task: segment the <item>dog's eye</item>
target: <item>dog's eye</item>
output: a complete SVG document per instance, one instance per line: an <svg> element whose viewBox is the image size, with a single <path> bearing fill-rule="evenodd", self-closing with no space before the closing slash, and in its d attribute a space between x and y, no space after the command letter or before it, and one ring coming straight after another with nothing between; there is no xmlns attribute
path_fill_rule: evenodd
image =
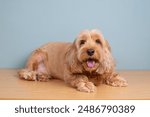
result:
<svg viewBox="0 0 150 117"><path fill-rule="evenodd" d="M80 42L80 46L81 45L85 44L86 41L85 40L81 40Z"/></svg>
<svg viewBox="0 0 150 117"><path fill-rule="evenodd" d="M98 44L102 44L101 43L99 39L97 39L94 41Z"/></svg>

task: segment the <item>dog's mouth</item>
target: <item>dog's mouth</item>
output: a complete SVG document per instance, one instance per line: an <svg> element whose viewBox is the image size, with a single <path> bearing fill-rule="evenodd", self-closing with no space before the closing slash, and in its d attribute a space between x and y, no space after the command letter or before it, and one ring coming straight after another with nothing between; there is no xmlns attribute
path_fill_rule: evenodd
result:
<svg viewBox="0 0 150 117"><path fill-rule="evenodd" d="M86 63L88 68L92 68L96 66L95 65L97 61L96 59L90 58L86 60Z"/></svg>

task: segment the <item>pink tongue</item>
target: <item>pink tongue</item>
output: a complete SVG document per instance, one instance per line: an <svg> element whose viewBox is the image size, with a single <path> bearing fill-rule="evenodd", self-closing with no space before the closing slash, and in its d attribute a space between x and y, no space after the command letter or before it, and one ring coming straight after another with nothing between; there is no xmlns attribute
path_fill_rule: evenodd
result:
<svg viewBox="0 0 150 117"><path fill-rule="evenodd" d="M91 60L89 60L87 61L87 65L89 68L93 68L95 65L95 61Z"/></svg>

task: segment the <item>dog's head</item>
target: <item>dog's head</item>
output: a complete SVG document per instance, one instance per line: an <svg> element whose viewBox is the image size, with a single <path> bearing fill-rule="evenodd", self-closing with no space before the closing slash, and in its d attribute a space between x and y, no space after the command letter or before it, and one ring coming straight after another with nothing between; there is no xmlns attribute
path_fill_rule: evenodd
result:
<svg viewBox="0 0 150 117"><path fill-rule="evenodd" d="M70 54L71 56L67 59L71 59L69 61L71 68L71 72L74 73L82 73L83 71L90 72L88 73L96 72L100 74L101 74L108 71L113 68L113 63L112 58L110 52L110 47L108 43L104 38L100 31L96 30L90 30L92 31L86 30L84 31L83 31L78 35L76 40L74 42L70 50Z"/></svg>

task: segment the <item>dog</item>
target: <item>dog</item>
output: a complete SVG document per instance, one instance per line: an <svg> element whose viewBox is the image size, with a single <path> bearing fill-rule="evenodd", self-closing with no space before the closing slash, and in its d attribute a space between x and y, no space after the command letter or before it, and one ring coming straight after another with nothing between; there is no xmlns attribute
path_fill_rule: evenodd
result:
<svg viewBox="0 0 150 117"><path fill-rule="evenodd" d="M34 51L28 60L26 67L18 72L19 76L19 78L27 80L36 81L47 81L52 78L56 78L64 80L67 83L71 86L76 88L78 90L84 92L94 92L96 88L95 87L102 83L113 86L118 87L124 87L128 85L127 81L123 78L117 73L115 71L115 63L111 53L111 48L108 42L104 38L102 34L99 30L94 29L92 30L85 30L79 33L79 35L78 35L73 43L57 42L51 42L46 44L39 48Z"/></svg>

